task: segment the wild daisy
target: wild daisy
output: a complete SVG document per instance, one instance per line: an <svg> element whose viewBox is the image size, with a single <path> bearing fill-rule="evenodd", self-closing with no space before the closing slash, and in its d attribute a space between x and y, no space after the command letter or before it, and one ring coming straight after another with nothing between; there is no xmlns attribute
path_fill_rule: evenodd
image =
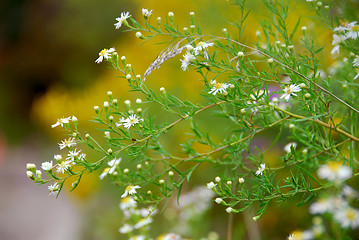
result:
<svg viewBox="0 0 359 240"><path fill-rule="evenodd" d="M120 233L126 234L132 232L134 229L132 226L126 223L126 224L123 225L119 230Z"/></svg>
<svg viewBox="0 0 359 240"><path fill-rule="evenodd" d="M62 161L61 163L57 164L57 172L60 173L60 172L63 173L68 170L71 166L72 163L73 165L73 161L68 160L66 161Z"/></svg>
<svg viewBox="0 0 359 240"><path fill-rule="evenodd" d="M105 168L102 173L101 173L99 177L101 181L102 179L103 181L103 178L107 176L110 169L111 168Z"/></svg>
<svg viewBox="0 0 359 240"><path fill-rule="evenodd" d="M218 93L223 94L230 85L226 83L217 83L214 79L212 82L211 80L211 85L213 86L211 90L211 91L207 92L210 94L216 95Z"/></svg>
<svg viewBox="0 0 359 240"><path fill-rule="evenodd" d="M349 23L347 27L348 32L347 32L345 36L347 37L345 38L357 39L359 35L359 26L356 21Z"/></svg>
<svg viewBox="0 0 359 240"><path fill-rule="evenodd" d="M128 196L129 195L133 195L137 193L136 190L137 189L141 188L140 186L136 185L137 186L132 185L128 185L125 190L125 193L120 197L123 198L124 198Z"/></svg>
<svg viewBox="0 0 359 240"><path fill-rule="evenodd" d="M128 196L124 198L123 198L120 203L120 206L121 210L126 210L132 208L136 208L137 206L137 202L132 198L134 197Z"/></svg>
<svg viewBox="0 0 359 240"><path fill-rule="evenodd" d="M66 140L61 141L61 143L59 143L60 150L65 149L63 148L69 147L76 146L77 143L75 139L70 137L69 139L64 139Z"/></svg>
<svg viewBox="0 0 359 240"><path fill-rule="evenodd" d="M350 227L353 229L355 229L359 227L359 211L353 208L349 207L342 209L340 209L334 213L334 217L337 222L344 228L348 228Z"/></svg>
<svg viewBox="0 0 359 240"><path fill-rule="evenodd" d="M263 175L263 173L265 169L265 164L260 164L260 166L256 172L255 174L258 176L259 175Z"/></svg>
<svg viewBox="0 0 359 240"><path fill-rule="evenodd" d="M109 174L113 174L116 169L116 167L120 164L121 160L121 158L117 159L114 159L108 162L108 165L111 167L108 172Z"/></svg>
<svg viewBox="0 0 359 240"><path fill-rule="evenodd" d="M339 162L332 161L322 166L318 169L318 176L322 179L326 179L330 181L342 181L347 179L351 177L352 175L352 169L349 167Z"/></svg>
<svg viewBox="0 0 359 240"><path fill-rule="evenodd" d="M184 71L188 70L188 65L189 65L191 60L195 60L196 59L194 55L193 55L189 52L187 52L184 56L183 54L184 59L183 60L181 59L182 64L181 65L182 70Z"/></svg>
<svg viewBox="0 0 359 240"><path fill-rule="evenodd" d="M111 58L113 53L115 52L115 48L111 48L109 49L104 49L100 51L99 56L95 61L97 64L101 63L104 59L107 60Z"/></svg>
<svg viewBox="0 0 359 240"><path fill-rule="evenodd" d="M118 29L123 25L121 24L128 25L127 21L125 20L128 18L132 16L128 14L130 13L128 12L122 12L120 16L121 17L116 18L116 19L118 22L114 24L116 29Z"/></svg>
<svg viewBox="0 0 359 240"><path fill-rule="evenodd" d="M333 34L333 38L332 45L334 46L331 52L332 55L336 54L340 52L340 44L348 38L346 37L341 35Z"/></svg>
<svg viewBox="0 0 359 240"><path fill-rule="evenodd" d="M200 42L199 42L193 50L196 56L197 55L199 54L199 51L202 51L209 47L214 45L214 43L209 43L202 41Z"/></svg>
<svg viewBox="0 0 359 240"><path fill-rule="evenodd" d="M353 67L359 67L359 56L355 56L354 60L353 61Z"/></svg>
<svg viewBox="0 0 359 240"><path fill-rule="evenodd" d="M148 225L153 222L152 218L148 217L144 218L143 218L138 221L134 226L135 229L139 229L144 227Z"/></svg>
<svg viewBox="0 0 359 240"><path fill-rule="evenodd" d="M58 119L56 123L51 126L53 128L57 127L58 126L64 127L63 126L63 125L69 123L69 122L71 119L71 117L66 117L68 118L62 118Z"/></svg>
<svg viewBox="0 0 359 240"><path fill-rule="evenodd" d="M49 195L53 195L56 196L59 190L59 186L60 187L57 183L53 183L55 184L48 186L49 194Z"/></svg>
<svg viewBox="0 0 359 240"><path fill-rule="evenodd" d="M133 114L128 117L129 118L123 119L125 118L120 119L120 121L123 125L124 127L128 129L132 126L133 126L138 123L139 123L141 119L137 116L134 114Z"/></svg>
<svg viewBox="0 0 359 240"><path fill-rule="evenodd" d="M310 214L314 215L317 214L324 214L325 212L329 212L332 208L333 207L332 203L333 203L331 198L322 198L310 205L309 210Z"/></svg>
<svg viewBox="0 0 359 240"><path fill-rule="evenodd" d="M71 161L74 161L77 156L78 158L80 151L81 153L81 150L75 151L78 149L76 149L72 151L69 151L69 154L66 155L69 157L65 158Z"/></svg>
<svg viewBox="0 0 359 240"><path fill-rule="evenodd" d="M286 86L284 89L284 93L285 92L280 98L280 99L284 98L286 101L290 101L289 100L292 95L294 96L296 96L298 95L294 93L296 92L300 92L301 90L300 86L295 84L291 84L290 86Z"/></svg>

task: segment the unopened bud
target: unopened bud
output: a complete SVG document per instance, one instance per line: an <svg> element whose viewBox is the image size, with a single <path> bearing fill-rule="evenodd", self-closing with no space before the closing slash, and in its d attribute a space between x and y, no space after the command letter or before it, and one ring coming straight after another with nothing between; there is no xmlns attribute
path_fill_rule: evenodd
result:
<svg viewBox="0 0 359 240"><path fill-rule="evenodd" d="M26 166L27 170L36 170L36 165L32 163L27 163Z"/></svg>
<svg viewBox="0 0 359 240"><path fill-rule="evenodd" d="M240 184L243 184L245 180L243 179L245 178L239 178L238 181Z"/></svg>
<svg viewBox="0 0 359 240"><path fill-rule="evenodd" d="M244 53L240 51L240 52L237 53L238 58L239 57L243 57L244 55Z"/></svg>
<svg viewBox="0 0 359 240"><path fill-rule="evenodd" d="M220 182L221 180L221 179L218 175L215 179L216 182Z"/></svg>

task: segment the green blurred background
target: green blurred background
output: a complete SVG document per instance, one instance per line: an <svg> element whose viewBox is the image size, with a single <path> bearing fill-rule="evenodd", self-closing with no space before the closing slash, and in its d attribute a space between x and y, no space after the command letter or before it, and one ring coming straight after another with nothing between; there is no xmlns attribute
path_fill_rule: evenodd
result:
<svg viewBox="0 0 359 240"><path fill-rule="evenodd" d="M0 197L0 239L127 239L117 231L121 224L121 214L117 204L121 193L107 180L98 185L98 174L93 174L85 178L79 188L68 194L65 190L58 200L48 197L45 186L35 186L26 178L25 167L26 162L35 162L39 166L43 161L50 160L57 150L56 145L63 137L61 130L49 127L60 117L74 115L79 119L79 125L88 130L94 127L88 120L93 119L93 105L102 105L109 90L122 102L127 99L134 101L137 96L128 94L127 83L118 77L119 73L107 67L106 62L98 65L94 62L103 48L115 47L120 56L124 55L137 73L143 73L162 49L164 45L155 45L151 42L140 46L141 40L135 38L134 33L124 33L114 28L115 19L124 11L129 11L138 21L142 21L141 8L153 9L153 23L159 15L163 20L169 11L174 12L176 24L181 28L189 26L189 12L194 11L197 19L204 33L222 35L221 28L227 28L229 33L235 28L227 22L237 20L239 12L237 7L224 0L191 0L175 1L141 0L126 1L122 0L71 0L6 0L0 2L0 76L1 82L0 97L0 184L2 193ZM264 237L261 239L284 239L290 231L299 228L305 228L309 218L305 206L295 212L288 213L289 206L278 208L271 208L266 216L258 224L250 221L250 214L237 214L235 221L235 226L240 237L246 235L247 230L259 231ZM160 70L155 70L147 80L155 88L163 87L183 98L187 97L194 102L201 97L196 93L202 89L198 74L191 72L183 72L179 70L180 65L179 57L165 63ZM294 25L299 15L304 15L301 25L306 25L311 33L315 33L318 43L326 46L330 52L331 32L314 19L309 17L314 15L304 1L290 1L297 5L295 13L292 17ZM267 14L260 1L247 1L251 12L246 22L245 41L252 42L256 40L256 31L260 29L259 21ZM204 232L211 230L218 232L223 239L226 231L226 215L223 208L217 207L207 212L208 226L203 227ZM160 224L168 220L165 215L156 219ZM158 233L166 231L156 224L155 228ZM194 179L208 179L208 176L200 175ZM324 60L324 64L333 64L329 58ZM281 153L273 153L273 158ZM280 223L287 223L284 227Z"/></svg>

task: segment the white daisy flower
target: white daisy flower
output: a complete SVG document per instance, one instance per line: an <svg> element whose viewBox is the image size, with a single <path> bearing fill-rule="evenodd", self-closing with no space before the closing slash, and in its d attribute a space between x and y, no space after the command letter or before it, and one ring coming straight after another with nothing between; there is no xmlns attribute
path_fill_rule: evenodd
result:
<svg viewBox="0 0 359 240"><path fill-rule="evenodd" d="M332 55L336 54L340 52L340 44L348 38L346 37L341 35L333 34L333 38L332 45L334 46L331 52Z"/></svg>
<svg viewBox="0 0 359 240"><path fill-rule="evenodd" d="M60 150L61 150L67 147L69 148L73 146L76 146L77 143L75 139L70 137L69 139L64 139L66 140L61 141L61 143L59 143Z"/></svg>
<svg viewBox="0 0 359 240"><path fill-rule="evenodd" d="M130 196L126 196L128 197L123 198L120 203L120 207L122 211L123 210L132 209L137 207L137 203L134 199L134 198Z"/></svg>
<svg viewBox="0 0 359 240"><path fill-rule="evenodd" d="M116 167L120 164L121 160L121 158L117 159L114 159L108 162L108 165L111 167L108 172L109 174L113 174L116 169Z"/></svg>
<svg viewBox="0 0 359 240"><path fill-rule="evenodd" d="M126 223L126 224L123 225L119 230L120 233L126 234L131 232L135 229L133 227Z"/></svg>
<svg viewBox="0 0 359 240"><path fill-rule="evenodd" d="M286 86L284 89L284 93L285 92L280 98L280 99L284 98L286 101L290 101L289 100L292 95L294 96L296 96L298 95L294 93L296 92L300 92L301 90L300 86L295 84L291 84L290 86Z"/></svg>
<svg viewBox="0 0 359 240"><path fill-rule="evenodd" d="M117 17L116 19L118 22L114 24L115 28L118 29L123 25L121 24L127 24L127 23L126 19L132 16L128 14L130 13L128 12L122 12L120 17Z"/></svg>
<svg viewBox="0 0 359 240"><path fill-rule="evenodd" d="M216 95L219 91L220 94L223 94L230 85L226 83L217 83L214 79L212 82L211 80L211 85L213 86L211 90L211 91L207 92L210 94Z"/></svg>
<svg viewBox="0 0 359 240"><path fill-rule="evenodd" d="M78 149L76 149L72 151L69 151L69 154L66 155L69 157L65 158L71 161L74 161L77 156L78 158L80 151L81 153L81 150L75 151Z"/></svg>
<svg viewBox="0 0 359 240"><path fill-rule="evenodd" d="M322 166L318 169L318 176L322 179L326 179L330 181L342 181L347 179L351 177L352 175L352 169L349 167L339 162L332 161Z"/></svg>
<svg viewBox="0 0 359 240"><path fill-rule="evenodd" d="M265 164L260 164L260 166L256 172L255 174L258 176L259 175L263 175L263 173L265 169Z"/></svg>
<svg viewBox="0 0 359 240"><path fill-rule="evenodd" d="M357 39L359 36L359 26L356 21L349 23L347 27L348 32L347 32L345 36L347 37L345 38Z"/></svg>
<svg viewBox="0 0 359 240"><path fill-rule="evenodd" d="M64 126L62 125L69 123L69 122L71 119L71 117L66 117L68 118L62 118L58 119L56 123L51 126L53 128L54 128L60 125L62 127Z"/></svg>
<svg viewBox="0 0 359 240"><path fill-rule="evenodd" d="M123 117L120 121L122 124L117 125L119 126L123 124L124 127L128 129L132 126L133 126L138 123L139 123L141 119L137 116L134 114L130 115L128 118L124 119Z"/></svg>
<svg viewBox="0 0 359 240"><path fill-rule="evenodd" d="M188 65L189 65L191 60L195 60L196 59L194 55L193 55L189 52L187 52L184 56L183 54L184 59L182 60L183 59L179 60L182 62L181 67L183 71L189 70L188 69Z"/></svg>
<svg viewBox="0 0 359 240"><path fill-rule="evenodd" d="M136 190L137 189L141 188L140 186L136 185L137 186L132 185L128 185L125 190L125 193L120 197L123 198L124 198L128 196L129 195L133 195L137 193Z"/></svg>
<svg viewBox="0 0 359 240"><path fill-rule="evenodd" d="M111 48L109 49L104 49L100 51L99 56L95 61L95 62L99 64L100 63L105 59L106 60L110 59L111 58L113 53L115 52L115 48Z"/></svg>
<svg viewBox="0 0 359 240"><path fill-rule="evenodd" d="M110 169L111 168L105 168L103 172L101 173L99 177L101 181L102 179L103 181L103 178L107 176Z"/></svg>
<svg viewBox="0 0 359 240"><path fill-rule="evenodd" d="M296 239L296 235L294 234L290 234L287 239L288 240L295 240ZM307 1L308 1L309 0L307 0Z"/></svg>
<svg viewBox="0 0 359 240"><path fill-rule="evenodd" d="M47 162L43 162L41 166L41 168L45 171L50 171L53 167L53 162L52 161L50 162L45 161Z"/></svg>
<svg viewBox="0 0 359 240"><path fill-rule="evenodd" d="M332 208L333 207L332 203L333 203L331 198L322 198L310 205L309 210L310 214L314 215L317 214L324 214L325 212L329 212Z"/></svg>
<svg viewBox="0 0 359 240"><path fill-rule="evenodd" d="M138 221L134 226L135 229L139 229L150 224L153 221L152 218L148 217L147 218L143 218Z"/></svg>
<svg viewBox="0 0 359 240"><path fill-rule="evenodd" d="M342 188L341 194L346 198L349 199L353 199L358 198L359 194L358 192L351 187L347 185L344 185Z"/></svg>
<svg viewBox="0 0 359 240"><path fill-rule="evenodd" d="M60 187L57 183L53 183L55 184L48 186L49 194L49 195L53 195L56 196L59 190L59 186Z"/></svg>
<svg viewBox="0 0 359 240"><path fill-rule="evenodd" d="M343 228L347 228L352 227L350 228L355 229L359 227L359 211L353 208L349 207L342 209L340 209L334 213L334 218Z"/></svg>
<svg viewBox="0 0 359 240"><path fill-rule="evenodd" d="M359 56L355 56L355 59L353 61L353 67L359 67Z"/></svg>
<svg viewBox="0 0 359 240"><path fill-rule="evenodd" d="M68 160L66 161L62 161L61 163L57 164L57 172L60 173L60 172L63 173L68 170L71 166L72 163L73 165L73 161Z"/></svg>
<svg viewBox="0 0 359 240"><path fill-rule="evenodd" d="M142 13L145 18L147 18L151 16L152 14L152 10L148 11L150 10L142 8Z"/></svg>
<svg viewBox="0 0 359 240"><path fill-rule="evenodd" d="M290 143L288 143L288 144L284 146L284 151L288 152L286 153L291 153L291 148L293 145L293 148L296 148L297 144L298 143L292 142Z"/></svg>
<svg viewBox="0 0 359 240"><path fill-rule="evenodd" d="M214 43L206 42L202 41L200 42L199 42L193 50L196 56L197 55L199 54L199 51L203 51L207 48L214 45Z"/></svg>

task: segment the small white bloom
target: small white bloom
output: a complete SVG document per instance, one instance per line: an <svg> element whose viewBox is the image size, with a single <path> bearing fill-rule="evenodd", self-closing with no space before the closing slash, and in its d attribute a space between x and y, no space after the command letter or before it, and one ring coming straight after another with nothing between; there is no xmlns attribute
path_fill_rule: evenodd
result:
<svg viewBox="0 0 359 240"><path fill-rule="evenodd" d="M288 153L291 153L291 147L293 147L295 149L297 145L297 143L293 142L289 143L288 144L284 146L284 151Z"/></svg>
<svg viewBox="0 0 359 240"><path fill-rule="evenodd" d="M142 8L142 13L145 18L147 18L151 16L152 14L152 10L148 11L150 10Z"/></svg>
<svg viewBox="0 0 359 240"><path fill-rule="evenodd" d="M157 239L166 240L183 240L183 239L180 235L173 233L167 233L169 234L162 235Z"/></svg>
<svg viewBox="0 0 359 240"><path fill-rule="evenodd" d="M95 62L99 64L100 63L105 59L106 60L110 59L111 58L113 53L115 52L115 48L111 48L109 49L104 49L100 51L99 56L95 61Z"/></svg>
<svg viewBox="0 0 359 240"><path fill-rule="evenodd" d="M128 129L132 126L133 126L138 123L139 123L141 119L134 114L130 115L128 118L124 119L121 119L120 121L123 125L124 127Z"/></svg>
<svg viewBox="0 0 359 240"><path fill-rule="evenodd" d="M354 199L358 198L359 194L358 192L351 187L347 185L344 185L342 188L341 194L346 198L349 199Z"/></svg>
<svg viewBox="0 0 359 240"><path fill-rule="evenodd" d="M309 210L309 211L312 215L319 214L324 214L325 212L329 212L332 208L333 207L332 203L333 203L331 198L322 198L310 205Z"/></svg>
<svg viewBox="0 0 359 240"><path fill-rule="evenodd" d="M45 161L47 162L43 162L41 166L41 168L45 171L50 171L53 167L53 162L52 161L50 162Z"/></svg>
<svg viewBox="0 0 359 240"><path fill-rule="evenodd" d="M255 174L258 176L259 175L263 175L263 173L265 169L265 164L260 164L260 166L256 172Z"/></svg>
<svg viewBox="0 0 359 240"><path fill-rule="evenodd" d="M347 27L348 32L347 32L345 36L346 38L357 39L359 36L359 26L356 21L349 23Z"/></svg>
<svg viewBox="0 0 359 240"><path fill-rule="evenodd" d="M69 154L67 154L67 158L65 158L71 161L74 161L77 156L78 158L80 151L81 153L81 150L75 151L78 149L76 149L72 151L69 151Z"/></svg>
<svg viewBox="0 0 359 240"><path fill-rule="evenodd" d="M238 181L240 184L243 184L245 180L243 179L245 178L239 178Z"/></svg>
<svg viewBox="0 0 359 240"><path fill-rule="evenodd" d="M221 179L218 175L216 178L215 176L215 180L217 183L221 181Z"/></svg>
<svg viewBox="0 0 359 240"><path fill-rule="evenodd" d="M183 59L179 60L182 62L181 67L183 71L189 70L188 69L188 65L189 65L191 60L195 60L196 59L194 55L193 55L189 52L187 52L184 56L183 54L184 59L182 60Z"/></svg>
<svg viewBox="0 0 359 240"><path fill-rule="evenodd" d="M326 179L330 181L342 181L347 179L351 177L352 175L352 169L349 167L339 162L332 161L322 166L318 169L318 176L322 179Z"/></svg>
<svg viewBox="0 0 359 240"><path fill-rule="evenodd" d="M54 159L57 161L58 161L62 160L62 156L60 155L54 155Z"/></svg>
<svg viewBox="0 0 359 240"><path fill-rule="evenodd" d="M65 123L66 124L69 123L70 119L71 121L71 117L66 117L68 118L59 118L56 123L51 126L53 128L58 127L56 126L60 126L63 127Z"/></svg>
<svg viewBox="0 0 359 240"><path fill-rule="evenodd" d="M207 92L210 94L216 95L219 91L220 94L223 94L230 85L226 83L216 83L216 81L212 81L211 83L213 86L211 90L211 91Z"/></svg>
<svg viewBox="0 0 359 240"><path fill-rule="evenodd" d="M118 22L114 24L116 29L119 29L122 25L123 24L128 21L125 20L130 17L132 16L128 14L130 13L128 12L122 12L119 18L118 16L116 19Z"/></svg>
<svg viewBox="0 0 359 240"><path fill-rule="evenodd" d="M214 43L201 41L202 42L199 42L193 50L196 56L197 55L199 54L199 51L203 51L207 48L214 45Z"/></svg>
<svg viewBox="0 0 359 240"><path fill-rule="evenodd" d="M61 141L61 143L59 143L60 150L61 150L67 147L69 148L76 145L77 143L75 139L70 137L69 139L64 139L66 140Z"/></svg>
<svg viewBox="0 0 359 240"><path fill-rule="evenodd" d="M340 52L340 44L348 38L346 37L341 35L333 34L333 38L332 45L334 46L331 52L332 55L336 54Z"/></svg>
<svg viewBox="0 0 359 240"><path fill-rule="evenodd" d="M108 164L111 168L109 169L108 174L113 174L116 169L116 167L120 164L121 160L121 158L117 159L114 159L108 162Z"/></svg>
<svg viewBox="0 0 359 240"><path fill-rule="evenodd" d="M287 239L290 240L295 240L296 238L295 239L296 235L294 234L290 234Z"/></svg>
<svg viewBox="0 0 359 240"><path fill-rule="evenodd" d="M48 186L49 194L49 195L53 195L56 196L59 190L59 186L60 187L57 183L53 183L55 184Z"/></svg>
<svg viewBox="0 0 359 240"><path fill-rule="evenodd" d="M122 211L123 210L132 209L137 207L137 202L132 198L134 197L128 196L124 198L123 198L120 203L120 207Z"/></svg>
<svg viewBox="0 0 359 240"><path fill-rule="evenodd" d="M290 101L289 100L291 96L291 95L296 96L298 95L294 93L296 92L300 92L301 90L300 86L299 86L295 84L291 84L290 86L286 86L284 89L284 93L285 92L280 98L280 99L284 98L286 101Z"/></svg>
<svg viewBox="0 0 359 240"><path fill-rule="evenodd" d="M119 230L120 233L126 234L131 232L135 229L133 227L128 224L124 224Z"/></svg>
<svg viewBox="0 0 359 240"><path fill-rule="evenodd" d="M355 59L353 61L353 67L359 67L359 56L355 56Z"/></svg>
<svg viewBox="0 0 359 240"><path fill-rule="evenodd" d="M57 164L57 172L60 173L60 172L63 173L68 170L71 166L72 163L73 165L73 161L69 160L65 161L60 162L62 163Z"/></svg>
<svg viewBox="0 0 359 240"><path fill-rule="evenodd" d="M138 221L134 226L135 229L139 229L150 224L153 221L152 218L148 217L144 218L143 218Z"/></svg>
<svg viewBox="0 0 359 240"><path fill-rule="evenodd" d="M111 168L105 168L103 172L101 173L99 177L101 181L102 179L103 181L103 178L107 176L110 169Z"/></svg>
<svg viewBox="0 0 359 240"><path fill-rule="evenodd" d="M207 188L212 189L214 189L215 188L217 184L215 184L212 182L208 183L207 184Z"/></svg>
<svg viewBox="0 0 359 240"><path fill-rule="evenodd" d="M141 188L140 186L136 185L137 186L132 185L128 185L125 190L125 193L120 197L123 198L127 197L127 195L133 195L137 193L136 190L137 189Z"/></svg>
<svg viewBox="0 0 359 240"><path fill-rule="evenodd" d="M32 163L27 163L26 166L27 170L33 170L31 169L36 170L36 165Z"/></svg>
<svg viewBox="0 0 359 240"><path fill-rule="evenodd" d="M355 229L359 227L359 211L353 208L349 207L343 209L341 209L335 212L334 215L335 220L344 228L346 228L350 227L353 229Z"/></svg>

